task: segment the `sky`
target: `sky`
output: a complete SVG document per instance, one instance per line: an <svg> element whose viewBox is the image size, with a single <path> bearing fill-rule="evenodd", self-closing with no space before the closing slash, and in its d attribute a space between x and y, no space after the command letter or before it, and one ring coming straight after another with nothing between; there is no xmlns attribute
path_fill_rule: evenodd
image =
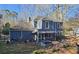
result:
<svg viewBox="0 0 79 59"><path fill-rule="evenodd" d="M0 4L0 9L7 9L12 11L16 11L17 13L21 13L22 11L26 11L23 13L27 15L25 16L36 16L37 15L44 16L53 12L55 9L54 7L56 6L52 4L48 5L40 5L28 4L24 5L20 4ZM68 18L70 17L74 17L76 13L79 13L79 5L73 5L73 7L70 7L70 8L67 12L66 14ZM40 9L39 10L39 8L40 8ZM41 11L40 12L40 10L41 10Z"/></svg>
<svg viewBox="0 0 79 59"><path fill-rule="evenodd" d="M8 9L14 11L19 12L19 5L17 4L0 4L0 9Z"/></svg>

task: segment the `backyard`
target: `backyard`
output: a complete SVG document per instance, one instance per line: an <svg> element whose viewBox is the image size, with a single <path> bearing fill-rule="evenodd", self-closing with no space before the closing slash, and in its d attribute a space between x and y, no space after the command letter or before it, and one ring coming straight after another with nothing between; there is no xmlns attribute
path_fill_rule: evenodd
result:
<svg viewBox="0 0 79 59"><path fill-rule="evenodd" d="M31 53L35 50L39 49L39 47L38 47L32 43L28 43L26 44L22 43L18 44L20 43L16 44L7 44L3 42L0 42L0 54L20 54L21 53L22 54L27 53L25 54Z"/></svg>
<svg viewBox="0 0 79 59"><path fill-rule="evenodd" d="M42 47L38 45L37 46L34 42L26 43L22 43L10 44L12 43L7 44L6 42L0 41L0 54L76 54L77 52L77 48L75 44L77 41L75 38L69 38L71 39L66 39L65 43L67 44L63 45L64 44L59 42L59 44L48 46L50 47ZM75 40L74 41L74 39L75 39Z"/></svg>

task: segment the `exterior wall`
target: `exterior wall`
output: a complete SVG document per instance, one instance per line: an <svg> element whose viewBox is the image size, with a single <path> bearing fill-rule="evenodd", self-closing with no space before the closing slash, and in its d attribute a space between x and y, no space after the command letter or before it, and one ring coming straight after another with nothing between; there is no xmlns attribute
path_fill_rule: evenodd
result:
<svg viewBox="0 0 79 59"><path fill-rule="evenodd" d="M38 29L41 31L57 31L55 32L63 30L62 29L62 25L64 25L59 22L48 21L49 23L49 29L45 29L45 20L43 20L42 23L42 29Z"/></svg>
<svg viewBox="0 0 79 59"><path fill-rule="evenodd" d="M20 39L21 39L21 35L20 31L11 31L10 34L10 40L12 41L16 41Z"/></svg>
<svg viewBox="0 0 79 59"><path fill-rule="evenodd" d="M40 29L38 29L38 33L37 36L39 41L41 41L44 40L42 41L47 40L56 40L56 37L61 36L62 32L60 31L62 31L63 23L61 22L55 22L48 20L40 20L42 21L41 24L42 22L41 26L42 25ZM45 21L48 21L49 23L49 28L46 29L45 26ZM49 35L49 37L45 36L48 35ZM40 25L40 24L39 23L39 25ZM50 36L50 34L51 34L51 35ZM39 36L40 36L40 37L39 38ZM41 37L43 38L40 38Z"/></svg>
<svg viewBox="0 0 79 59"><path fill-rule="evenodd" d="M48 20L35 20L33 21L37 21L37 28L36 29L40 31L57 31L55 32L60 31L61 31L62 28L61 28L63 24L60 24L63 22L56 22ZM46 29L45 26L45 21L49 22L49 29ZM34 26L34 28L35 28L35 27Z"/></svg>
<svg viewBox="0 0 79 59"><path fill-rule="evenodd" d="M30 31L22 31L22 39L27 40L32 40L33 39L32 34L32 32Z"/></svg>
<svg viewBox="0 0 79 59"><path fill-rule="evenodd" d="M37 24L37 29L42 29L42 20L39 20Z"/></svg>
<svg viewBox="0 0 79 59"><path fill-rule="evenodd" d="M36 29L42 29L42 20L34 20L34 21L37 21L37 28ZM34 26L34 25L33 25ZM35 27L34 27L35 28Z"/></svg>
<svg viewBox="0 0 79 59"><path fill-rule="evenodd" d="M31 31L21 31L23 32L19 31L17 31L13 30L15 31L10 31L10 40L13 41L24 41L29 40L33 40L32 33Z"/></svg>
<svg viewBox="0 0 79 59"><path fill-rule="evenodd" d="M42 30L47 31L45 30L49 31L47 30L52 30L51 26L52 22L51 21L47 21L49 24L49 29L46 29L45 26L45 20L43 20L42 23Z"/></svg>

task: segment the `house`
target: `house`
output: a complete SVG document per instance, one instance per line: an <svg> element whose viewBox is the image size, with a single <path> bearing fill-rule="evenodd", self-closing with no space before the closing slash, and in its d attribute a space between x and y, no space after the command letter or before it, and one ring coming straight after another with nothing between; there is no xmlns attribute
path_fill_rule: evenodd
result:
<svg viewBox="0 0 79 59"><path fill-rule="evenodd" d="M34 20L34 27L36 35L35 36L35 40L37 40L37 42L46 41L52 41L53 39L53 41L57 39L57 37L61 37L62 36L63 22L61 20L55 19L51 17L47 17L37 16Z"/></svg>
<svg viewBox="0 0 79 59"><path fill-rule="evenodd" d="M32 22L30 17L29 20L29 22L23 22L21 21L18 25L11 28L10 31L10 37L11 41L22 41L31 40L35 40L37 42L50 42L56 40L58 39L56 38L60 39L58 38L62 36L63 22L60 20L53 19L52 17L49 17L37 16Z"/></svg>
<svg viewBox="0 0 79 59"><path fill-rule="evenodd" d="M10 41L13 42L23 42L32 41L33 37L32 33L33 29L33 27L30 21L28 22L21 22L17 25L11 28L10 31Z"/></svg>

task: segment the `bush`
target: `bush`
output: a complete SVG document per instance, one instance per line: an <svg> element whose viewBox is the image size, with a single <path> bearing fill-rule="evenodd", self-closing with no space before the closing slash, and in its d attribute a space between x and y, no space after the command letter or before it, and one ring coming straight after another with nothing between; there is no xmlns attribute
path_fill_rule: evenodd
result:
<svg viewBox="0 0 79 59"><path fill-rule="evenodd" d="M32 52L35 54L45 54L47 52L43 50L36 50Z"/></svg>
<svg viewBox="0 0 79 59"><path fill-rule="evenodd" d="M68 45L63 45L63 48L67 48L71 46L67 44Z"/></svg>
<svg viewBox="0 0 79 59"><path fill-rule="evenodd" d="M8 35L9 33L10 28L10 24L8 23L7 22L3 28L2 32L4 35Z"/></svg>
<svg viewBox="0 0 79 59"><path fill-rule="evenodd" d="M8 35L9 33L9 29L5 28L7 29L3 29L2 32L4 35Z"/></svg>
<svg viewBox="0 0 79 59"><path fill-rule="evenodd" d="M53 49L52 53L53 52L57 52L61 49Z"/></svg>

